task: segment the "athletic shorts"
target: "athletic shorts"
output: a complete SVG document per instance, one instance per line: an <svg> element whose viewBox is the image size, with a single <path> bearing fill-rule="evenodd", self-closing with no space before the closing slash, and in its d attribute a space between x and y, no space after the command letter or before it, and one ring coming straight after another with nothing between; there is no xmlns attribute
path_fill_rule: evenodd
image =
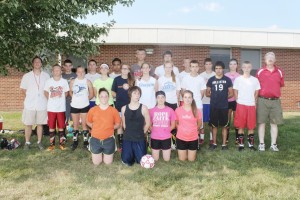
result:
<svg viewBox="0 0 300 200"><path fill-rule="evenodd" d="M48 123L49 129L56 129L56 127L59 129L64 129L65 127L65 112L48 112Z"/></svg>
<svg viewBox="0 0 300 200"><path fill-rule="evenodd" d="M94 137L90 137L89 142L89 149L91 153L96 154L100 154L102 153L106 155L110 155L114 153L116 150L116 146L115 139L113 136L106 139L102 140L101 140Z"/></svg>
<svg viewBox="0 0 300 200"><path fill-rule="evenodd" d="M145 140L139 141L133 141L123 140L122 146L122 150L121 157L123 163L129 166L132 166L134 163L135 162L139 164L142 157L147 154L146 147L146 142Z"/></svg>
<svg viewBox="0 0 300 200"><path fill-rule="evenodd" d="M209 122L210 116L210 104L203 104L203 122Z"/></svg>
<svg viewBox="0 0 300 200"><path fill-rule="evenodd" d="M151 148L157 150L167 150L171 148L171 138L163 140L152 139L151 137Z"/></svg>
<svg viewBox="0 0 300 200"><path fill-rule="evenodd" d="M165 105L171 108L175 111L178 106L175 102L175 104L171 104L167 102L165 102Z"/></svg>
<svg viewBox="0 0 300 200"><path fill-rule="evenodd" d="M254 106L249 106L238 104L237 103L236 111L234 119L234 126L237 128L242 128L240 129L248 128L248 130L254 130L256 126L256 107Z"/></svg>
<svg viewBox="0 0 300 200"><path fill-rule="evenodd" d="M176 148L179 150L197 150L198 146L198 139L193 141L187 141L181 140L177 138L176 139L176 146L177 144Z"/></svg>
<svg viewBox="0 0 300 200"><path fill-rule="evenodd" d="M212 127L227 127L229 126L228 115L228 109L219 109L211 107L210 108L210 116L209 125Z"/></svg>
<svg viewBox="0 0 300 200"><path fill-rule="evenodd" d="M230 101L232 102L228 102L228 110L236 111L236 107L237 105L236 101Z"/></svg>
<svg viewBox="0 0 300 200"><path fill-rule="evenodd" d="M22 113L22 120L23 124L28 126L31 125L43 125L47 124L47 112L46 110L40 111L30 110L24 109Z"/></svg>
<svg viewBox="0 0 300 200"><path fill-rule="evenodd" d="M77 108L71 107L71 112L72 114L87 113L89 111L90 107L88 106L86 107L78 109L80 108Z"/></svg>
<svg viewBox="0 0 300 200"><path fill-rule="evenodd" d="M97 106L96 105L95 101L89 101L90 104L89 105L90 108L95 107L93 106Z"/></svg>
<svg viewBox="0 0 300 200"><path fill-rule="evenodd" d="M272 124L283 124L283 116L281 104L281 100L280 99L274 100L270 100L262 98L258 98L257 109L257 122L260 123L266 123L270 122Z"/></svg>

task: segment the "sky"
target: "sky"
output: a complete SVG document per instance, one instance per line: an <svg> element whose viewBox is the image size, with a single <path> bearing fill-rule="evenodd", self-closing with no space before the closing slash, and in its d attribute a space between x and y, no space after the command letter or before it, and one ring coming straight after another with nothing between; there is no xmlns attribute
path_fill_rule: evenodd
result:
<svg viewBox="0 0 300 200"><path fill-rule="evenodd" d="M231 28L254 28L263 29L286 30L295 30L300 31L300 0L217 0L213 1L207 0L135 0L131 7L126 7L119 5L116 6L112 15L108 16L104 13L100 13L96 15L88 15L86 19L78 21L89 24L101 24L111 20L115 20L117 25L162 25L195 26Z"/></svg>

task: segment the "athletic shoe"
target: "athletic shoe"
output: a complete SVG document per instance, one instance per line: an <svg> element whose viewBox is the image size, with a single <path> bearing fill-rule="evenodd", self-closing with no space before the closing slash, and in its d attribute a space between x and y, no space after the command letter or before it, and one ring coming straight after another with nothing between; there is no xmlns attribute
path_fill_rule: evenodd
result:
<svg viewBox="0 0 300 200"><path fill-rule="evenodd" d="M257 149L253 146L249 146L249 149L252 151L256 151Z"/></svg>
<svg viewBox="0 0 300 200"><path fill-rule="evenodd" d="M66 150L66 149L65 145L59 145L59 148L62 150Z"/></svg>
<svg viewBox="0 0 300 200"><path fill-rule="evenodd" d="M278 152L279 150L277 146L277 144L273 144L270 146L270 150L274 152Z"/></svg>
<svg viewBox="0 0 300 200"><path fill-rule="evenodd" d="M25 142L23 150L24 149L25 150L29 150L30 148L30 144L26 143Z"/></svg>
<svg viewBox="0 0 300 200"><path fill-rule="evenodd" d="M204 143L204 139L200 139L199 141L199 145L203 145Z"/></svg>
<svg viewBox="0 0 300 200"><path fill-rule="evenodd" d="M222 150L228 150L228 146L226 145L222 145Z"/></svg>
<svg viewBox="0 0 300 200"><path fill-rule="evenodd" d="M55 147L54 145L50 145L47 150L48 151L52 151L56 148Z"/></svg>
<svg viewBox="0 0 300 200"><path fill-rule="evenodd" d="M261 143L260 145L259 143L258 150L261 151L265 151L265 144Z"/></svg>
<svg viewBox="0 0 300 200"><path fill-rule="evenodd" d="M238 150L241 151L245 150L244 149L244 146L239 146Z"/></svg>
<svg viewBox="0 0 300 200"><path fill-rule="evenodd" d="M213 144L213 140L210 140L210 144Z"/></svg>
<svg viewBox="0 0 300 200"><path fill-rule="evenodd" d="M71 146L71 150L74 151L78 146L78 141L74 141L72 145Z"/></svg>
<svg viewBox="0 0 300 200"><path fill-rule="evenodd" d="M36 144L39 146L37 147L41 150L44 150L44 147L42 143L40 142Z"/></svg>
<svg viewBox="0 0 300 200"><path fill-rule="evenodd" d="M215 144L210 144L209 150L213 150L212 151L216 149L217 147L217 145Z"/></svg>

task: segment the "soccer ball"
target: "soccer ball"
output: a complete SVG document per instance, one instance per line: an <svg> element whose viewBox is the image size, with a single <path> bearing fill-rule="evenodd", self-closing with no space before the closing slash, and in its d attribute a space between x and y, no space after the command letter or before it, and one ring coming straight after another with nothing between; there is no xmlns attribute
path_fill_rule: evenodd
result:
<svg viewBox="0 0 300 200"><path fill-rule="evenodd" d="M151 155L147 154L145 155L144 155L141 159L140 163L142 167L147 169L152 168L154 167L155 163L154 159Z"/></svg>

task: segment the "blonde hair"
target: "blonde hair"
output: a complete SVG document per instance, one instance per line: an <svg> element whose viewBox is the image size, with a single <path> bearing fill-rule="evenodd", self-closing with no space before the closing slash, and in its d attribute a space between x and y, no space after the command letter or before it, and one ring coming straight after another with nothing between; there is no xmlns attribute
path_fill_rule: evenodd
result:
<svg viewBox="0 0 300 200"><path fill-rule="evenodd" d="M198 110L193 96L193 92L189 90L185 90L183 93L183 97L185 94L190 94L192 97L193 98L191 106L193 114L193 115L196 119L198 116Z"/></svg>

